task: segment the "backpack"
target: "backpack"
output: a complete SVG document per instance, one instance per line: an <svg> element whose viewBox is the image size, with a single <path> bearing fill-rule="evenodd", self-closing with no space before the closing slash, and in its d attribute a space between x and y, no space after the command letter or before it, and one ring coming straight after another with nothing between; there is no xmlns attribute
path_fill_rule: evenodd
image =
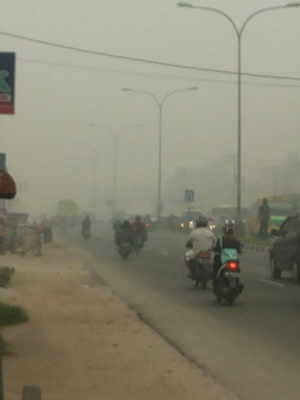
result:
<svg viewBox="0 0 300 400"><path fill-rule="evenodd" d="M223 264L228 261L231 260L235 261L238 260L238 252L236 248L223 248L222 245L222 237L220 237L220 245L221 251L220 255L221 259L221 263Z"/></svg>

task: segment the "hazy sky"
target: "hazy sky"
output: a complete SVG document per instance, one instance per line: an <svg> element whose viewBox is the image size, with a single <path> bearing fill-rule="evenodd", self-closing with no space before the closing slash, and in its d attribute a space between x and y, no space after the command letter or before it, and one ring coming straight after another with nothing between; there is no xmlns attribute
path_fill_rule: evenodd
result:
<svg viewBox="0 0 300 400"><path fill-rule="evenodd" d="M228 20L216 13L177 7L176 1L166 0L22 0L1 1L0 29L1 51L16 51L16 111L14 116L1 115L0 147L7 155L7 165L18 186L18 197L7 206L24 211L53 213L58 200L73 197L83 209L92 208L91 198L95 195L104 205L112 196L114 149L112 132L119 133L117 144L117 194L120 207L132 208L138 212L154 210L157 196L158 156L158 106L148 94L124 92L123 87L149 92L160 101L170 92L194 86L198 87L197 91L177 93L168 98L162 107L162 168L163 198L168 196L168 183L174 176L175 169L184 168L187 172L185 187L198 188L200 183L189 177L189 171L196 171L217 164L222 172L226 167L234 175L233 157L237 150L237 87L235 75L207 72L200 69L237 72L237 37ZM281 164L293 150L298 152L300 119L300 7L262 13L249 22L242 37L242 72L296 79L243 78L242 95L242 149L243 203L247 203L252 189L254 198L258 192L248 183L259 180L262 170ZM230 16L239 28L249 15L259 9L286 4L276 0L194 0L192 4L217 8ZM210 194L213 190L206 185L206 196L196 190L197 204L202 206L232 199L231 195L220 194L220 201ZM192 68L180 68L123 59L118 56L186 66ZM208 180L213 184L218 180L216 169ZM98 53L105 53L117 57L107 57ZM183 195L184 187L179 187L179 192Z"/></svg>

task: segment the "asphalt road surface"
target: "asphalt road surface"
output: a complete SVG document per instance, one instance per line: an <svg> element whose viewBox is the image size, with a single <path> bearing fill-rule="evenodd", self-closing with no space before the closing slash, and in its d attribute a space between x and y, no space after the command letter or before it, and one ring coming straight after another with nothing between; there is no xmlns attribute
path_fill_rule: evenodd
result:
<svg viewBox="0 0 300 400"><path fill-rule="evenodd" d="M72 241L67 250L86 265L118 295L140 314L147 323L181 352L214 377L226 387L245 400L271 400L296 399L300 398L300 348L299 344L300 322L300 286L295 284L287 273L279 282L270 279L268 253L245 250L241 258L242 281L245 286L244 290L231 307L217 304L211 290L211 282L206 290L195 289L192 282L188 279L183 260L185 237L171 232L150 232L148 241L144 249L138 254L131 254L127 260L122 260L113 241L113 230L109 225L93 226L91 238L86 242L80 235L80 227L75 231L66 233L66 237Z"/></svg>

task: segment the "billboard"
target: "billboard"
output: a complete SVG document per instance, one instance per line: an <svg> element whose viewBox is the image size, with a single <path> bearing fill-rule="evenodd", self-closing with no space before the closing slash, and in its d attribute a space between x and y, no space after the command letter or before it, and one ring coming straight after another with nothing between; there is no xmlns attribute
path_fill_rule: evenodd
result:
<svg viewBox="0 0 300 400"><path fill-rule="evenodd" d="M14 114L15 86L15 53L11 52L0 52L0 114Z"/></svg>

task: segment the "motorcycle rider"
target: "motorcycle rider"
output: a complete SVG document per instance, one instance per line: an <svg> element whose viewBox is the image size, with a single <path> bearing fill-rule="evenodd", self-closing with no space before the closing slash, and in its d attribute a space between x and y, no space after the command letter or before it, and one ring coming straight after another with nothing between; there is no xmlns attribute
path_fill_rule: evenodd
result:
<svg viewBox="0 0 300 400"><path fill-rule="evenodd" d="M119 232L121 230L121 226L123 222L123 220L121 219L116 219L114 223L113 224L112 228L114 231L114 242L117 244Z"/></svg>
<svg viewBox="0 0 300 400"><path fill-rule="evenodd" d="M132 245L133 245L134 237L134 233L128 220L124 220L119 226L117 231L116 232L115 241L118 246L119 244L120 246L121 242L126 242L131 244Z"/></svg>
<svg viewBox="0 0 300 400"><path fill-rule="evenodd" d="M221 248L227 248L231 248L236 249L239 254L241 253L241 243L237 236L235 235L234 230L235 222L232 220L225 220L223 227L223 234L220 239L219 237L213 250L215 253L213 267L213 291L215 292L217 281L217 275L220 268L222 264L221 261ZM222 247L221 246L221 238L222 240Z"/></svg>
<svg viewBox="0 0 300 400"><path fill-rule="evenodd" d="M89 232L91 231L91 227L92 223L89 217L90 216L86 216L82 223L82 233L84 230L88 230Z"/></svg>
<svg viewBox="0 0 300 400"><path fill-rule="evenodd" d="M192 270L194 261L201 251L206 251L210 250L214 247L215 243L215 236L213 232L207 227L208 221L205 216L200 216L195 220L196 228L192 231L188 237L185 247L191 247L185 254L184 258L184 262L188 270L188 277L192 278L193 274Z"/></svg>
<svg viewBox="0 0 300 400"><path fill-rule="evenodd" d="M136 215L135 218L134 222L132 222L131 227L133 231L135 237L141 237L142 239L142 243L146 242L148 237L146 225L142 222L141 217L142 216Z"/></svg>

